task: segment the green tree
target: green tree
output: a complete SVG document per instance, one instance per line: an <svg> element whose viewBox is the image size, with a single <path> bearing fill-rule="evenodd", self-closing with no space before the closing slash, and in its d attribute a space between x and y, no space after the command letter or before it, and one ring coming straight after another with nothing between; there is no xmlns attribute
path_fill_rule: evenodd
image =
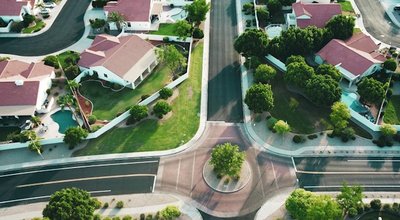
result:
<svg viewBox="0 0 400 220"><path fill-rule="evenodd" d="M345 40L351 37L352 36L355 24L355 18L351 16L339 15L332 17L326 24L326 28L333 36L333 38L338 39Z"/></svg>
<svg viewBox="0 0 400 220"><path fill-rule="evenodd" d="M294 85L302 89L306 87L307 81L312 78L315 74L313 68L302 62L294 62L296 63L292 63L287 66L287 71L284 75L284 78L287 83Z"/></svg>
<svg viewBox="0 0 400 220"><path fill-rule="evenodd" d="M282 32L281 36L280 36L283 49L286 54L286 57L292 55L303 55L303 56L311 54L313 51L314 44L314 40L311 32L306 30L307 29L294 28L290 28L286 31Z"/></svg>
<svg viewBox="0 0 400 220"><path fill-rule="evenodd" d="M34 127L36 127L40 125L41 123L41 118L37 116L32 116L30 120L32 123Z"/></svg>
<svg viewBox="0 0 400 220"><path fill-rule="evenodd" d="M184 20L180 20L176 22L176 32L179 38L179 39L186 40L187 37L191 35L192 30L192 26L188 21Z"/></svg>
<svg viewBox="0 0 400 220"><path fill-rule="evenodd" d="M358 185L354 186L348 186L347 183L343 183L343 185L341 189L341 193L336 197L338 204L343 208L345 212L347 212L352 208L356 209L357 208L363 205L362 201L363 195L363 191L362 187Z"/></svg>
<svg viewBox="0 0 400 220"><path fill-rule="evenodd" d="M281 4L284 6L290 6L297 1L295 0L280 0Z"/></svg>
<svg viewBox="0 0 400 220"><path fill-rule="evenodd" d="M158 118L162 118L165 115L172 110L172 108L167 102L163 101L158 101L153 108L154 113Z"/></svg>
<svg viewBox="0 0 400 220"><path fill-rule="evenodd" d="M303 29L306 34L307 32L307 36L311 36L312 38L312 51L316 52L323 48L333 37L331 33L324 28L318 28L314 26L309 26L304 29Z"/></svg>
<svg viewBox="0 0 400 220"><path fill-rule="evenodd" d="M267 83L274 78L276 74L276 70L270 66L265 64L262 64L258 66L254 74L254 81L257 83L261 83L265 84Z"/></svg>
<svg viewBox="0 0 400 220"><path fill-rule="evenodd" d="M114 22L116 25L119 31L120 29L121 31L122 26L126 24L125 23L126 20L124 15L118 12L110 12L108 15L107 20L110 22Z"/></svg>
<svg viewBox="0 0 400 220"><path fill-rule="evenodd" d="M269 42L268 37L264 31L256 29L248 29L243 33L235 40L234 45L235 50L245 57L249 57L253 56L262 57L266 55L267 54L268 42Z"/></svg>
<svg viewBox="0 0 400 220"><path fill-rule="evenodd" d="M63 139L64 142L69 145L70 149L72 149L77 145L82 142L82 140L86 138L88 135L88 131L82 128L77 126L78 127L70 127L66 129L64 138Z"/></svg>
<svg viewBox="0 0 400 220"><path fill-rule="evenodd" d="M148 110L147 106L141 105L136 105L132 106L129 112L130 114L130 119L131 119L133 123L140 121L148 116Z"/></svg>
<svg viewBox="0 0 400 220"><path fill-rule="evenodd" d="M383 64L383 67L388 70L393 71L395 71L397 68L397 63L393 58L389 58L391 59L387 59Z"/></svg>
<svg viewBox="0 0 400 220"><path fill-rule="evenodd" d="M270 15L269 11L265 8L258 8L256 9L257 13L257 17L260 22L265 23L269 20L270 16Z"/></svg>
<svg viewBox="0 0 400 220"><path fill-rule="evenodd" d="M156 51L157 53L158 58L161 62L165 63L172 72L173 75L176 76L180 70L181 70L186 67L187 63L187 60L177 48L173 45L166 45L168 46L164 46Z"/></svg>
<svg viewBox="0 0 400 220"><path fill-rule="evenodd" d="M246 92L246 94L244 102L247 104L250 110L255 112L256 113L261 113L265 111L268 111L274 107L274 102L273 93L270 85L266 84L253 84Z"/></svg>
<svg viewBox="0 0 400 220"><path fill-rule="evenodd" d="M329 76L336 81L339 82L341 78L341 74L339 70L332 65L328 64L320 64L316 70L316 74L321 75L327 75Z"/></svg>
<svg viewBox="0 0 400 220"><path fill-rule="evenodd" d="M333 125L334 129L335 130L340 132L344 130L348 125L348 121L351 117L350 111L348 107L345 103L341 102L336 102L332 105L331 109L332 111L330 115L330 119Z"/></svg>
<svg viewBox="0 0 400 220"><path fill-rule="evenodd" d="M197 26L199 26L201 22L205 20L207 12L210 10L210 4L205 1L207 0L194 0L192 4L189 4L184 7L184 8L187 12L188 13L187 18L188 21L195 24Z"/></svg>
<svg viewBox="0 0 400 220"><path fill-rule="evenodd" d="M269 0L267 3L267 7L270 13L274 15L280 12L281 12L282 8L282 3L278 0Z"/></svg>
<svg viewBox="0 0 400 220"><path fill-rule="evenodd" d="M397 132L396 128L393 125L384 123L380 126L380 130L383 136L388 137L393 137Z"/></svg>
<svg viewBox="0 0 400 220"><path fill-rule="evenodd" d="M173 90L169 88L166 87L162 88L159 92L160 98L163 99L167 99L173 95Z"/></svg>
<svg viewBox="0 0 400 220"><path fill-rule="evenodd" d="M303 56L297 55L293 55L289 57L286 60L286 61L285 65L288 66L289 64L297 62L306 63L305 58Z"/></svg>
<svg viewBox="0 0 400 220"><path fill-rule="evenodd" d="M306 93L309 98L315 103L319 105L326 106L330 106L335 102L340 100L342 92L338 82L333 79L329 76L320 75L316 75L307 81L306 88Z"/></svg>
<svg viewBox="0 0 400 220"><path fill-rule="evenodd" d="M40 141L36 138L31 140L28 146L29 150L33 151L39 154L42 158L43 159L44 159L42 155L42 147Z"/></svg>
<svg viewBox="0 0 400 220"><path fill-rule="evenodd" d="M181 213L178 207L174 206L167 206L167 207L160 211L160 215L165 219L168 220L172 220L178 218L181 214Z"/></svg>
<svg viewBox="0 0 400 220"><path fill-rule="evenodd" d="M83 190L75 188L66 188L56 192L52 196L51 194L50 200L43 211L43 216L50 219L65 220L74 220L91 219L93 218L95 209L100 206L99 201L91 197L89 193Z"/></svg>
<svg viewBox="0 0 400 220"><path fill-rule="evenodd" d="M359 94L365 101L376 104L376 105L380 105L383 100L385 96L385 90L386 88L384 84L372 78L367 78L367 77L362 79L362 81L358 84L357 91Z"/></svg>
<svg viewBox="0 0 400 220"><path fill-rule="evenodd" d="M239 146L230 144L229 142L224 144L216 145L212 151L211 156L210 164L212 165L214 170L217 174L217 175L222 176L226 175L232 177L238 177L240 173L243 163L245 159L245 153L239 150Z"/></svg>
<svg viewBox="0 0 400 220"><path fill-rule="evenodd" d="M275 124L273 128L278 134L286 134L284 133L290 132L291 129L288 123L282 120L278 120Z"/></svg>

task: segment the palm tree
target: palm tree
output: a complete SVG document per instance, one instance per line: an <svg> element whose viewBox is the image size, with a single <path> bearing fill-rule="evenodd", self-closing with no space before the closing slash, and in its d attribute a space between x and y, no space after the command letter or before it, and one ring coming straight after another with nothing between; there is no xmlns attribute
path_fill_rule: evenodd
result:
<svg viewBox="0 0 400 220"><path fill-rule="evenodd" d="M73 111L72 106L75 105L75 101L76 101L72 94L67 94L60 96L57 101L57 103L63 110L66 107L68 107L71 112L76 120L78 120L78 118L75 111Z"/></svg>
<svg viewBox="0 0 400 220"><path fill-rule="evenodd" d="M39 126L41 122L41 121L40 117L36 116L32 116L31 119L30 119L34 126L35 127Z"/></svg>
<svg viewBox="0 0 400 220"><path fill-rule="evenodd" d="M28 146L28 148L32 151L36 151L42 158L43 160L44 158L42 154L42 147L40 142L38 138L34 138L36 139L31 140Z"/></svg>
<svg viewBox="0 0 400 220"><path fill-rule="evenodd" d="M74 80L68 80L67 82L69 87L70 87L71 90L75 90L75 89L79 88L80 84L81 83L79 83Z"/></svg>
<svg viewBox="0 0 400 220"><path fill-rule="evenodd" d="M121 31L121 25L124 25L125 23L125 18L121 13L117 12L110 12L108 15L107 21L108 20L110 22L114 22L116 25L119 31L120 29Z"/></svg>

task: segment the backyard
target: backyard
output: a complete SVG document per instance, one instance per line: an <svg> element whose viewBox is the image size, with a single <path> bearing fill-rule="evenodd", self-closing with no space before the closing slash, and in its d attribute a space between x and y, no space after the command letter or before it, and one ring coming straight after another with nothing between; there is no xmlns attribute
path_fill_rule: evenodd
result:
<svg viewBox="0 0 400 220"><path fill-rule="evenodd" d="M151 31L150 34L159 35L174 36L178 35L176 33L177 26L176 23L164 23L159 25L159 29L156 31Z"/></svg>
<svg viewBox="0 0 400 220"><path fill-rule="evenodd" d="M135 104L140 100L142 95L150 95L154 93L162 88L171 81L171 75L169 69L165 66L159 65L137 88L133 90L129 88L125 88L120 91L115 92L108 88L103 87L100 82L96 81L90 81L82 82L80 89L81 94L87 98L92 101L94 108L93 113L98 119L105 120L110 120L114 118L119 114L125 111L129 107Z"/></svg>
<svg viewBox="0 0 400 220"><path fill-rule="evenodd" d="M192 56L190 66L190 77L178 87L179 93L178 97L172 102L172 116L165 121L161 121L153 119L148 119L141 122L137 125L133 127L115 128L102 136L88 143L87 147L75 153L75 156L131 152L165 150L175 148L189 141L194 135L198 129L199 123L200 102L201 94L202 62L203 44L199 42L192 52Z"/></svg>
<svg viewBox="0 0 400 220"><path fill-rule="evenodd" d="M18 133L20 132L20 128L18 127L13 126L11 127L0 127L0 143L1 141L5 141L7 140L7 136L10 134L14 133Z"/></svg>
<svg viewBox="0 0 400 220"><path fill-rule="evenodd" d="M80 54L76 52L72 51L66 51L62 53L61 53L56 56L61 66L64 70L72 64L67 62L66 61L68 57L69 59L77 62L78 59L79 61L80 55Z"/></svg>
<svg viewBox="0 0 400 220"><path fill-rule="evenodd" d="M385 108L384 121L385 123L399 125L400 123L400 96L394 96L390 98L390 100L387 105L386 110Z"/></svg>
<svg viewBox="0 0 400 220"><path fill-rule="evenodd" d="M343 12L344 15L353 15L353 16L355 15L354 10L352 6L350 1L344 0L338 0L338 2L341 6L341 8Z"/></svg>

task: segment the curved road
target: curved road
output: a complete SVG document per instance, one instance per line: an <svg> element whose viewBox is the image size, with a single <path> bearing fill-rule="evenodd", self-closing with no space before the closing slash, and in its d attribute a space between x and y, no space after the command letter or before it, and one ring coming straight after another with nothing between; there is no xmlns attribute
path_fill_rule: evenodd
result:
<svg viewBox="0 0 400 220"><path fill-rule="evenodd" d="M45 33L31 37L22 37L0 38L0 53L7 54L11 54L23 56L39 56L53 53L68 47L78 41L82 36L84 32L84 15L91 1L92 0L68 0L51 27Z"/></svg>

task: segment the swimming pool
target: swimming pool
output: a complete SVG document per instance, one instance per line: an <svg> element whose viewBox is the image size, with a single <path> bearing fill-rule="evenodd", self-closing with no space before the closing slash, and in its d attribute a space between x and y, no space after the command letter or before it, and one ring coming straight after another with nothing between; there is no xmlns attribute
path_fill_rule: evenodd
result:
<svg viewBox="0 0 400 220"><path fill-rule="evenodd" d="M70 127L74 127L78 125L78 124L73 118L71 111L67 110L59 110L51 115L51 117L59 126L59 127L58 131L63 134L65 133L66 129Z"/></svg>
<svg viewBox="0 0 400 220"><path fill-rule="evenodd" d="M359 113L367 113L369 110L360 103L357 99L357 94L353 93L351 93L343 92L342 94L341 101L343 102L350 107L350 108Z"/></svg>
<svg viewBox="0 0 400 220"><path fill-rule="evenodd" d="M182 20L186 18L187 17L187 13L184 9L180 9L180 11L175 14L171 15L171 18L175 20L175 21L180 20Z"/></svg>

